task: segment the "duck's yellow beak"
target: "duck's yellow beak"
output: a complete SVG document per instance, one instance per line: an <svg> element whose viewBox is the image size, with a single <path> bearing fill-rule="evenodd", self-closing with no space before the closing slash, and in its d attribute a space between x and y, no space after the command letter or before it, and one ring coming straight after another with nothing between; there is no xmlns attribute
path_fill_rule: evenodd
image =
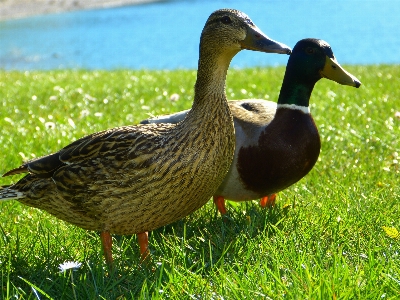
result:
<svg viewBox="0 0 400 300"><path fill-rule="evenodd" d="M250 27L250 25L247 29L247 33L245 39L240 42L242 50L243 49L265 52L267 53L290 54L291 52L291 48L284 44L275 41L271 39L267 36L256 26Z"/></svg>
<svg viewBox="0 0 400 300"><path fill-rule="evenodd" d="M320 71L320 75L325 78L332 80L340 84L344 85L355 86L353 87L359 88L361 84L361 82L354 76L348 72L343 68L340 65L336 60L327 56L326 55L326 59L325 64L323 70Z"/></svg>

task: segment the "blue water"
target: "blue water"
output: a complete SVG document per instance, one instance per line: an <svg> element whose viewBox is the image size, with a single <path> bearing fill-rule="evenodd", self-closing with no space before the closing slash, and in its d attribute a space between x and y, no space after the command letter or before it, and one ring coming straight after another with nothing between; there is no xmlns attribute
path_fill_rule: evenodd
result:
<svg viewBox="0 0 400 300"><path fill-rule="evenodd" d="M143 5L55 14L0 22L0 68L21 70L67 68L109 69L122 68L143 68L158 69L197 68L199 36L209 13L219 8L236 8L246 13L262 31L272 38L293 47L298 40L307 37L314 37L323 39L330 43L340 64L367 64L400 63L400 4L398 0L348 0L344 1L322 0L261 0L257 1L237 0L176 0ZM275 55L243 51L233 59L232 66L239 67L277 65L284 65L287 61L287 55Z"/></svg>

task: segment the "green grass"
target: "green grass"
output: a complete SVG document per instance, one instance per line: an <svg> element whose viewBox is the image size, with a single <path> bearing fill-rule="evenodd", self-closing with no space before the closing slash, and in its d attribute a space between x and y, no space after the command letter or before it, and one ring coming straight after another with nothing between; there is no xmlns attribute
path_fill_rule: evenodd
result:
<svg viewBox="0 0 400 300"><path fill-rule="evenodd" d="M399 186L400 120L394 114L400 110L400 66L346 66L347 70L357 76L364 84L359 90L326 80L318 81L311 99L311 110L322 138L322 152L316 165L307 177L278 195L277 207L270 210L261 209L256 202L228 205L229 217L221 219L211 202L187 218L151 233L150 242L153 260L147 268L139 266L139 253L135 237L115 237L113 249L116 263L115 271L110 274L104 263L98 234L80 229L58 220L46 213L12 201L0 203L0 233L1 299L129 299L133 298L156 299L398 299L400 295L400 239L387 235L382 226L393 227L400 230L400 191ZM152 114L156 115L178 111L191 107L195 71L66 71L40 72L0 72L0 153L0 174L20 165L24 160L50 153L86 134L112 127L136 123ZM280 68L232 70L228 74L227 93L229 99L258 98L277 99L284 70ZM69 260L82 262L81 268L74 272L59 273L58 265ZM0 184L9 184L19 178L0 178ZM180 94L180 99L175 102L169 100L172 93Z"/></svg>

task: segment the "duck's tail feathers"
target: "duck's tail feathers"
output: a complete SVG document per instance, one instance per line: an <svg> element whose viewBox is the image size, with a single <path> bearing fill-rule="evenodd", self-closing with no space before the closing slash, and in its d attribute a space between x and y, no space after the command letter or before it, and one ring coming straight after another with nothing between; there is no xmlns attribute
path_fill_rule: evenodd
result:
<svg viewBox="0 0 400 300"><path fill-rule="evenodd" d="M25 195L24 193L19 191L12 188L13 187L9 185L7 186L1 186L0 189L0 201L4 201L23 198L25 197Z"/></svg>

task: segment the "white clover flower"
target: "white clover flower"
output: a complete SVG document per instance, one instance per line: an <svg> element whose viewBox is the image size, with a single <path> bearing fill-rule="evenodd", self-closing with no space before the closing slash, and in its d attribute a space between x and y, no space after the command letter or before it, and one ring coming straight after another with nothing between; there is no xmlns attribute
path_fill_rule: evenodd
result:
<svg viewBox="0 0 400 300"><path fill-rule="evenodd" d="M89 115L90 114L89 110L85 109L81 111L80 115L81 117L85 117Z"/></svg>
<svg viewBox="0 0 400 300"><path fill-rule="evenodd" d="M62 264L59 265L60 272L65 272L66 270L73 269L74 271L80 268L82 264L78 262L68 261L67 261Z"/></svg>
<svg viewBox="0 0 400 300"><path fill-rule="evenodd" d="M72 128L76 128L75 122L70 118L68 118L68 122L69 124Z"/></svg>
<svg viewBox="0 0 400 300"><path fill-rule="evenodd" d="M56 128L56 124L53 122L45 122L45 127L48 129L55 129Z"/></svg>
<svg viewBox="0 0 400 300"><path fill-rule="evenodd" d="M5 117L4 120L12 125L14 125L14 121L10 118L9 117Z"/></svg>
<svg viewBox="0 0 400 300"><path fill-rule="evenodd" d="M179 94L175 93L174 93L170 96L169 100L172 102L175 102L179 100L180 96Z"/></svg>

